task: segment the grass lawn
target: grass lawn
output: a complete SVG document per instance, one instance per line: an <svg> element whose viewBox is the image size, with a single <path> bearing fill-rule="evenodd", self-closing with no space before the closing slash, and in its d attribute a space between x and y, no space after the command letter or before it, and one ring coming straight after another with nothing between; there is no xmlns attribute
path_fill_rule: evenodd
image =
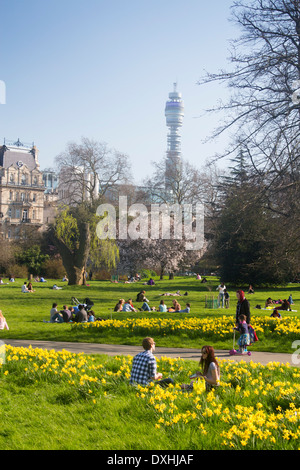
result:
<svg viewBox="0 0 300 470"><path fill-rule="evenodd" d="M207 341L217 349L227 349L232 347L232 334L231 323L234 319L236 306L235 287L228 288L230 296L230 307L226 309L205 308L205 296L213 296L217 298L216 286L220 283L216 277L208 277L208 284L203 284L194 277L179 277L172 280L155 280L155 286L144 286L143 281L131 284L119 283L112 283L108 281L91 281L88 286L69 286L61 281L49 280L45 283L33 283L35 292L31 294L22 294L21 289L24 280L17 279L15 283L0 285L0 306L11 330L0 332L0 338L65 341L128 344L140 345L143 337L150 334L156 335L158 345L163 346L199 348ZM44 322L49 320L52 303L57 302L60 309L65 304L71 305L72 296L82 301L89 296L94 302L94 310L97 317L116 320L141 319L180 321L187 328L158 330L153 327L131 329L110 327L104 328L76 328L71 324L52 324ZM255 290L255 294L246 295L250 302L252 320L269 318L271 311L254 309L258 303L264 308L266 298L283 299L292 294L294 302L293 309L298 312L282 312L283 320L295 318L300 320L300 284L292 284L281 287ZM190 314L180 313L140 312L136 313L115 313L113 309L119 298L132 298L135 306L142 306L135 302L137 293L144 288L150 305L158 307L160 300L164 299L167 306L171 306L173 298L179 300L183 309L187 301L192 305ZM259 341L252 346L252 350L293 352L291 346L292 340L297 339L297 329L292 338L288 337L285 331L278 334L268 330L268 335L264 330L258 333ZM205 332L187 324L194 319L212 322ZM159 295L168 292L174 293L179 290L181 294L188 292L188 296L177 297L163 297ZM223 336L222 329L226 322L227 333ZM51 289L55 282L62 290ZM223 318L219 328L217 321ZM218 326L218 332L212 325Z"/></svg>
<svg viewBox="0 0 300 470"><path fill-rule="evenodd" d="M192 392L182 392L180 386L198 366L194 361L164 358L158 359L158 367L165 377L171 376L176 384L166 389L154 385L146 387L129 385L132 357L117 356L112 358L105 356L92 356L27 348L16 348L8 346L6 352L6 361L0 368L0 412L1 416L0 439L0 450L124 450L133 452L139 450L189 450L192 455L195 450L223 449L274 450L285 449L294 450L299 449L300 433L300 368L273 363L265 365L224 360L220 362L221 377L220 388L206 393L202 379L196 383Z"/></svg>
<svg viewBox="0 0 300 470"><path fill-rule="evenodd" d="M220 361L221 377L220 387L215 391L205 392L202 381L195 385L193 392L183 394L179 384L188 382L190 376L198 366L196 362L165 358L158 359L158 371L175 379L175 386L165 389L158 386L132 387L129 383L132 356L93 356L7 346L4 363L0 367L0 450L125 450L131 452L141 450L187 450L230 449L299 450L300 434L300 368L273 363L266 365L225 360ZM111 311L119 298L136 298L136 294L144 287L142 282L134 284L113 284L109 282L92 281L88 287L73 287L50 279L46 284L34 283L34 294L21 294L22 280L0 287L0 305L11 330L0 332L0 339L17 338L108 343L141 344L142 337L149 334L153 335L158 346L200 347L206 342L218 349L232 348L232 328L235 315L235 288L229 289L231 300L230 309L205 309L205 295L216 295L217 278L209 278L209 284L201 284L196 279L187 277L160 281L154 287L144 286L151 305L157 307L163 292L188 292L188 296L178 297L183 307L188 300L192 306L190 314L160 313L112 313ZM259 290L250 296L252 318L258 329L259 342L253 345L252 349L291 352L291 342L300 336L296 326L300 318L300 286L295 284L275 289ZM53 301L61 308L66 304L70 305L73 295L82 301L87 296L94 301L96 315L107 320L93 324L46 324ZM264 305L266 298L287 298L292 292L297 312L285 312L281 321L269 320L270 312L253 308L258 304ZM51 289L55 282L63 288L57 291ZM167 305L171 305L172 297L165 297Z"/></svg>

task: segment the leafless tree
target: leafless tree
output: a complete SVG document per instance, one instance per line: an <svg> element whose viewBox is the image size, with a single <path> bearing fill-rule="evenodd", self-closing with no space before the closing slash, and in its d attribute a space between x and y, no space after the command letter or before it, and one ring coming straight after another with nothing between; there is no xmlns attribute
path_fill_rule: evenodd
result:
<svg viewBox="0 0 300 470"><path fill-rule="evenodd" d="M108 148L106 143L94 141L87 138L82 138L81 143L70 142L67 146L65 151L60 154L56 157L56 161L59 171L60 178L59 185L59 195L62 202L72 205L88 201L93 204L98 199L104 196L107 192L118 184L124 184L130 179L131 169L129 158L125 155L113 149Z"/></svg>
<svg viewBox="0 0 300 470"><path fill-rule="evenodd" d="M206 195L207 174L189 163L187 160L182 160L178 166L177 162L172 163L172 158L168 157L157 162L153 162L154 172L144 180L143 184L147 191L146 196L150 197L153 201L172 204L183 204L185 203L194 204L198 202L204 202Z"/></svg>
<svg viewBox="0 0 300 470"><path fill-rule="evenodd" d="M245 144L250 152L252 163L257 171L270 171L274 166L274 144L271 152L265 139L270 139L278 144L279 150L276 154L276 162L281 161L283 166L289 163L290 155L290 148L294 142L299 142L300 134L300 105L295 88L300 88L297 82L300 78L300 0L235 0L231 8L232 12L232 21L240 28L242 32L239 38L231 41L231 58L232 70L222 70L216 73L208 73L198 81L200 85L212 82L226 83L230 90L230 100L226 103L221 102L214 108L210 108L208 112L220 111L225 118L213 134L213 138L226 131L231 131L237 138L232 140L227 154L233 152Z"/></svg>

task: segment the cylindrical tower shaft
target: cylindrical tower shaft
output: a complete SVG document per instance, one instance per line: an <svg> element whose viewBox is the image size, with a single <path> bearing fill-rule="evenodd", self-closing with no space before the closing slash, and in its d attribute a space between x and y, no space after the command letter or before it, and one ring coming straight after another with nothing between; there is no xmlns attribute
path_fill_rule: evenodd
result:
<svg viewBox="0 0 300 470"><path fill-rule="evenodd" d="M184 104L181 98L181 93L177 92L177 83L174 83L174 88L173 92L169 93L169 99L166 103L165 110L166 123L169 130L167 138L167 150L166 173L166 178L168 178L168 174L174 174L174 169L180 170L181 162L181 140L180 127L182 127L184 114Z"/></svg>

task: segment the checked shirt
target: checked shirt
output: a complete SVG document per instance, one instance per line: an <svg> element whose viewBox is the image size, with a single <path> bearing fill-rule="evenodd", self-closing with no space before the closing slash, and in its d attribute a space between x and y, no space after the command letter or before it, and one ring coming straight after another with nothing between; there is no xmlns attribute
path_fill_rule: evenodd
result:
<svg viewBox="0 0 300 470"><path fill-rule="evenodd" d="M136 355L133 360L131 373L130 384L137 383L141 385L147 385L156 374L157 370L156 359L150 350L145 350Z"/></svg>

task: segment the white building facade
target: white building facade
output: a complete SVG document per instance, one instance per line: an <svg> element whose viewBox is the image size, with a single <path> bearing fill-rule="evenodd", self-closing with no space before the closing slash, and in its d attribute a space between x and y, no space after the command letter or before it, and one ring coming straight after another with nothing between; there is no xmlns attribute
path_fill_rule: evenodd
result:
<svg viewBox="0 0 300 470"><path fill-rule="evenodd" d="M33 230L38 230L42 228L43 224L44 196L45 187L38 160L38 151L34 145L30 146L22 143L19 140L14 143L6 143L0 147L0 237L6 239L14 240L26 237L26 234Z"/></svg>

